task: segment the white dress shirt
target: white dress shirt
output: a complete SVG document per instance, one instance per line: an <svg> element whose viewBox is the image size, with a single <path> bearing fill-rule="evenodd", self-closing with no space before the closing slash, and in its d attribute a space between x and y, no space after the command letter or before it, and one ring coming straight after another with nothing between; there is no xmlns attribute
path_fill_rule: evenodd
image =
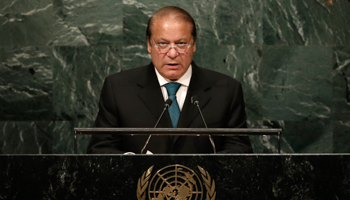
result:
<svg viewBox="0 0 350 200"><path fill-rule="evenodd" d="M175 81L172 81L168 79L166 79L160 75L156 68L155 69L156 74L161 88L164 99L165 102L168 98L168 94L166 89L164 85L171 82L176 82L181 84L181 85L176 94L177 101L181 112L187 93L188 89L192 74L192 66L190 65L188 69L183 76L179 79Z"/></svg>

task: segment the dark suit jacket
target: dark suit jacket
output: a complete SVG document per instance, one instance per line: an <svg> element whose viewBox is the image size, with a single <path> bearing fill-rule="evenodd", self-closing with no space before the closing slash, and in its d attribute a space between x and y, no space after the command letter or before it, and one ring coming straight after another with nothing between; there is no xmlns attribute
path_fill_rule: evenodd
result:
<svg viewBox="0 0 350 200"><path fill-rule="evenodd" d="M153 64L125 71L108 76L105 80L100 99L99 106L99 111L94 126L99 127L154 127L164 107L164 99L155 72ZM186 98L179 119L178 128L204 128L204 124L201 118L197 107L191 103L191 97L196 94L200 101L200 107L209 128L242 128L246 127L246 116L242 90L240 83L229 76L210 70L198 67L193 61L192 66L192 75ZM207 136L153 136L145 149L155 153L214 153L211 144ZM94 135L91 139L87 152L90 153L108 154L130 152L139 153L147 140L147 136L128 136ZM218 153L237 153L252 152L249 137L213 137L215 142L216 148ZM171 120L167 111L157 127L171 128Z"/></svg>

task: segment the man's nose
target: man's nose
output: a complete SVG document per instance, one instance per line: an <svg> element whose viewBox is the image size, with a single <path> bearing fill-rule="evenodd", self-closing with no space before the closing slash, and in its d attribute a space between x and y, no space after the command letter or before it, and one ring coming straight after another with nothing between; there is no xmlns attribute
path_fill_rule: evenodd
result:
<svg viewBox="0 0 350 200"><path fill-rule="evenodd" d="M175 48L176 47L170 47L169 51L167 53L168 57L173 58L177 57L179 53L177 51Z"/></svg>

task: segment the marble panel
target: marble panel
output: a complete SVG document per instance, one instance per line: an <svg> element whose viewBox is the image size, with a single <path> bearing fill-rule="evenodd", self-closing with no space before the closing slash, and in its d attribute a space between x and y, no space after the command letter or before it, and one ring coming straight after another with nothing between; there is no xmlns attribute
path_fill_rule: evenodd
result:
<svg viewBox="0 0 350 200"><path fill-rule="evenodd" d="M74 153L74 127L91 127L94 122L84 121L0 121L0 129L2 130L0 133L0 154L70 154ZM77 154L85 154L91 136L87 135L78 135L77 140Z"/></svg>
<svg viewBox="0 0 350 200"><path fill-rule="evenodd" d="M328 120L314 119L315 120L295 121L283 121L273 122L279 124L282 129L282 139L281 146L282 152L289 153L333 153L333 125L332 121Z"/></svg>
<svg viewBox="0 0 350 200"><path fill-rule="evenodd" d="M122 70L125 70L150 64L151 62L151 56L148 52L146 46L147 45L124 45L123 48L122 68Z"/></svg>
<svg viewBox="0 0 350 200"><path fill-rule="evenodd" d="M245 45L258 44L262 44L262 7L263 1L259 0L248 0L232 1L223 0L219 1L213 1L215 5L213 7L208 5L207 10L211 9L214 11L214 15L212 17L214 22L212 28L214 32L219 44L225 44L241 46ZM206 37L207 40L212 38Z"/></svg>
<svg viewBox="0 0 350 200"><path fill-rule="evenodd" d="M202 1L198 0L193 2L193 7L194 9L193 16L197 24L199 31L199 38L198 43L204 45L213 45L217 44L234 45L240 46L256 44L262 44L262 1L250 1L252 0L244 1L245 0L233 1L222 0L216 1Z"/></svg>
<svg viewBox="0 0 350 200"><path fill-rule="evenodd" d="M53 77L54 81L54 85L53 89L54 93L54 111L55 115L58 120L83 120L94 121L98 110L98 103L102 86L106 76L113 73L120 71L121 67L121 55L119 47L103 46L97 46L93 47L56 47L54 53L56 60L54 64L54 73Z"/></svg>
<svg viewBox="0 0 350 200"><path fill-rule="evenodd" d="M155 11L162 7L172 5L181 7L191 14L195 21L198 31L198 38L197 43L204 45L208 45L227 44L231 45L262 44L262 3L250 0L246 1L242 0L238 1L227 1L223 0L215 1L202 1L198 0L188 1L183 0L169 3L168 1L154 0L150 1L142 0L135 1L129 0L124 0L124 44L131 45L146 45L145 37L145 33L149 17L151 17Z"/></svg>
<svg viewBox="0 0 350 200"><path fill-rule="evenodd" d="M278 153L278 148L282 146L288 146L288 144L286 144L286 140L282 138L279 141L277 136L269 135L264 135L260 136L256 135L251 135L253 136L249 136L253 150L254 153ZM279 123L269 121L257 120L247 120L248 128L282 128ZM285 149L281 149L281 152L291 152L293 151L288 151L284 148ZM282 135L283 137L283 129L282 131Z"/></svg>
<svg viewBox="0 0 350 200"><path fill-rule="evenodd" d="M56 19L53 14L53 7L52 0L23 1L4 0L0 2L0 38L2 38L0 41L0 46L42 46L48 44L55 36L56 30L55 23Z"/></svg>
<svg viewBox="0 0 350 200"><path fill-rule="evenodd" d="M55 121L53 129L52 150L49 154L73 154L74 152L74 128L85 128L92 127L92 126L94 122L85 120L86 121ZM77 153L80 154L85 154L91 137L90 135L77 135Z"/></svg>
<svg viewBox="0 0 350 200"><path fill-rule="evenodd" d="M49 43L49 45L60 46L67 46L65 45L74 46L107 45L117 46L122 44L123 25L122 19L123 15L122 8L122 0L102 0L104 1L96 0L53 0L54 14L57 19L55 22L55 26L57 29L55 36Z"/></svg>
<svg viewBox="0 0 350 200"><path fill-rule="evenodd" d="M333 148L333 152L336 153L346 153L350 152L350 121L333 121L333 142L334 140Z"/></svg>
<svg viewBox="0 0 350 200"><path fill-rule="evenodd" d="M7 120L11 121L24 120L28 120L32 121L39 120L47 120L53 118L52 113L52 64L54 61L51 48L37 47L31 46L33 47L0 48L0 69L1 73L0 80L0 120Z"/></svg>
<svg viewBox="0 0 350 200"><path fill-rule="evenodd" d="M143 45L145 48L147 44L146 41L146 31L147 25L149 18L153 15L155 11L162 7L171 5L180 7L184 9L192 15L195 20L194 7L194 2L183 0L177 1L170 4L166 1L158 0L136 0L138 1L130 0L124 0L124 11L123 9L124 15L124 45L128 46L131 45Z"/></svg>
<svg viewBox="0 0 350 200"><path fill-rule="evenodd" d="M194 60L199 66L217 71L227 75L236 79L242 83L246 106L246 110L249 120L262 120L262 96L261 85L259 79L259 69L262 58L260 53L261 51L259 47L255 46L248 46L240 47L225 45L219 45L205 46L197 45L197 50L194 54Z"/></svg>
<svg viewBox="0 0 350 200"><path fill-rule="evenodd" d="M131 46L136 47L145 48L147 53L146 45L147 46L146 36L146 32L147 24L149 19L152 15L155 10L150 10L152 11L147 10L152 4L146 6L146 5L140 2L136 1L128 0L124 0L123 3L123 46Z"/></svg>
<svg viewBox="0 0 350 200"><path fill-rule="evenodd" d="M299 121L272 121L266 120L264 121L248 121L248 126L251 128L281 128L282 130L281 139L279 142L277 136L250 136L254 152L255 153L278 153L278 143L280 142L281 151L283 153L318 153L347 152L345 151L340 151L335 148L345 148L340 144L344 143L337 140L340 138L348 138L345 130L346 126L343 127L342 131L336 131L341 134L333 133L336 129L336 124L330 120L321 120Z"/></svg>
<svg viewBox="0 0 350 200"><path fill-rule="evenodd" d="M0 121L0 126L2 131L0 133L0 154L39 154L52 153L53 138L52 131L53 133L54 122L50 121Z"/></svg>
<svg viewBox="0 0 350 200"><path fill-rule="evenodd" d="M341 46L337 47L333 47L336 61L336 64L334 65L332 77L333 83L333 116L335 120L346 120L346 121L350 120L350 46Z"/></svg>
<svg viewBox="0 0 350 200"><path fill-rule="evenodd" d="M263 52L264 60L259 73L263 88L263 115L266 119L273 120L302 120L329 119L332 115L332 98L333 90L331 76L332 72L332 68L335 64L332 48L326 47L318 47L314 46L306 47L291 46L287 47L283 46L281 47L266 47Z"/></svg>
<svg viewBox="0 0 350 200"><path fill-rule="evenodd" d="M343 0L302 0L298 1L292 0L268 0L263 3L264 7L263 18L263 32L264 44L271 45L350 45L350 5L349 1Z"/></svg>

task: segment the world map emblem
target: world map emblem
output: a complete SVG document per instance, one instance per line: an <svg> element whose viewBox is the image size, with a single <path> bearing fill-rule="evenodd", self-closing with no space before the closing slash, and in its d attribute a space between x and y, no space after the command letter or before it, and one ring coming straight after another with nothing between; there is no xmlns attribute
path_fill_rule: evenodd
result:
<svg viewBox="0 0 350 200"><path fill-rule="evenodd" d="M197 175L194 170L185 166L176 164L164 167L160 169L152 175L153 166L143 173L142 177L138 180L137 191L137 196L138 200L205 200L215 200L216 195L215 188L215 181L211 179L209 173L199 166L197 166L199 170L200 176Z"/></svg>

